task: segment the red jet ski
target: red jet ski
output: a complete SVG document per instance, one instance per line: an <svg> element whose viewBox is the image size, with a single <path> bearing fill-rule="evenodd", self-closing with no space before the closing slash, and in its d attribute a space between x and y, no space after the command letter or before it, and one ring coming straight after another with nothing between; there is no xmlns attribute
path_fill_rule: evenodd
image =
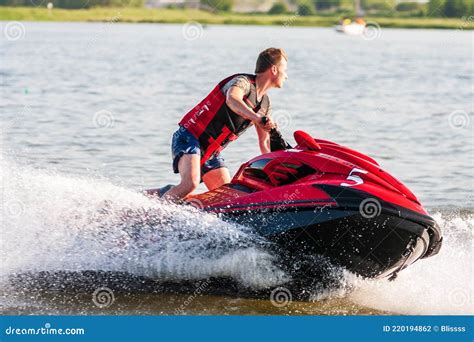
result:
<svg viewBox="0 0 474 342"><path fill-rule="evenodd" d="M252 159L241 166L230 183L208 192L188 197L185 201L201 210L218 214L223 218L249 227L283 251L287 262L296 262L303 255L321 255L328 258L332 263L364 277L377 278L388 277L395 278L398 272L420 259L437 254L441 246L442 238L440 228L428 214L414 194L404 185L380 167L375 160L361 153L329 141L313 138L303 131L296 131L294 135L297 145L292 147L282 139L278 131L272 130L271 135L271 152Z"/></svg>

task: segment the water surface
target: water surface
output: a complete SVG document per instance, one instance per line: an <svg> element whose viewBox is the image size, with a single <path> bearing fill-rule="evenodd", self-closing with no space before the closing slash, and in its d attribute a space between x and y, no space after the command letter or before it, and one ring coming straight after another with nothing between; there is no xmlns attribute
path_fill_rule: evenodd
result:
<svg viewBox="0 0 474 342"><path fill-rule="evenodd" d="M274 115L284 134L290 141L293 130L302 129L317 137L344 144L372 156L387 170L404 182L437 217L446 236L444 248L437 257L421 261L402 273L396 283L362 281L351 293L335 293L312 303L293 303L283 309L273 306L269 301L218 296L199 296L184 312L188 314L266 314L467 313L471 307L472 258L473 196L473 110L471 33L459 31L383 29L380 37L372 41L341 35L327 28L207 26L198 40L185 40L181 25L68 23L24 23L26 36L18 41L1 40L0 54L2 143L1 152L4 213L2 219L2 279L12 274L43 269L61 270L101 269L127 271L157 278L196 278L224 275L250 286L259 286L268 281L275 287L284 276L270 266L272 257L254 245L255 241L239 228L192 211L182 213L181 209L161 207L162 227L181 234L204 234L204 240L195 239L186 245L176 243L170 232L167 249L137 248L117 258L103 251L114 248L120 233L111 228L109 235L97 240L97 231L87 218L104 201L112 201L114 206L135 208L154 206L136 193L137 189L178 182L171 169L170 140L180 118L212 89L218 81L235 72L252 72L258 52L269 46L283 47L289 55L289 79L283 89L270 91ZM1 306L4 313L78 313L172 314L187 299L186 295L137 295L131 298L118 298L112 307L99 309L86 299L91 295L63 297L47 294L40 300L25 292L14 296L4 287ZM232 173L244 162L258 154L256 134L251 130L222 153ZM232 249L206 250L203 246L210 241ZM244 240L246 249L237 248Z"/></svg>

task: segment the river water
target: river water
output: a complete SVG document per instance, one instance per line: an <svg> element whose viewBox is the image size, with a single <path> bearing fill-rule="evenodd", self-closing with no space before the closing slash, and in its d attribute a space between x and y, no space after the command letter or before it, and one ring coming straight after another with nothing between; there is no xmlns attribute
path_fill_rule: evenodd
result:
<svg viewBox="0 0 474 342"><path fill-rule="evenodd" d="M369 313L442 314L472 313L473 246L473 142L472 33L461 31L383 29L371 37L349 37L326 28L231 26L199 26L101 23L24 23L16 25L21 37L0 40L1 110L1 170L2 187L1 252L2 263L0 309L6 313L74 313L173 314L185 304L182 314L365 314ZM409 187L440 223L446 240L440 255L417 263L400 274L396 282L361 280L347 274L350 291L338 289L324 295L318 294L313 302L297 302L281 307L268 300L225 295L153 294L115 294L112 306L94 305L89 292L71 295L44 290L39 296L26 288L10 288L11 276L27 272L100 270L127 272L160 280L201 279L224 276L251 288L277 287L286 277L271 263L273 256L260 249L249 232L196 211L148 201L135 190L178 182L171 169L170 140L180 118L228 74L253 71L257 53L269 46L284 47L289 57L289 79L283 88L269 92L277 123L290 141L293 130L302 129L317 137L331 140L368 154ZM160 214L159 223L167 234L158 246L141 246L113 254L117 239L124 238L109 217L107 235L90 218L106 200L114 208L152 208ZM240 164L258 154L256 134L252 129L222 153L232 174ZM184 243L176 237L184 234L190 236ZM212 243L214 250L203 248Z"/></svg>

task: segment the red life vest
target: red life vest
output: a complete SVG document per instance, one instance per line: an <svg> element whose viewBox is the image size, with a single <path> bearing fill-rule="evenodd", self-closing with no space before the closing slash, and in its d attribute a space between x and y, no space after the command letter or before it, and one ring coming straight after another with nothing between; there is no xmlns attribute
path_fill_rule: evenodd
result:
<svg viewBox="0 0 474 342"><path fill-rule="evenodd" d="M197 105L183 117L179 124L185 128L199 140L201 152L201 165L214 156L219 154L222 149L231 141L235 140L253 123L249 120L244 118L231 110L226 103L226 96L222 90L226 83L236 76L243 75L247 77L250 82L250 92L242 99L254 112L258 112L262 108L267 114L269 106L269 100L267 95L263 96L260 102L257 101L257 94L255 80L256 76L248 74L235 74L223 80Z"/></svg>

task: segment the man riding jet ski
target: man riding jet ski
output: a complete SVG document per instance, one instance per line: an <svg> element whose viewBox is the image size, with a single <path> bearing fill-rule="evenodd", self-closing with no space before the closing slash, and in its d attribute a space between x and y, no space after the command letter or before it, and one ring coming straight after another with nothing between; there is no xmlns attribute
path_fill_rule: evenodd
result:
<svg viewBox="0 0 474 342"><path fill-rule="evenodd" d="M441 246L442 238L439 226L428 214L414 194L404 185L380 167L375 160L361 153L329 141L314 138L302 131L296 131L294 135L297 145L293 148L282 138L278 131L272 129L270 133L271 141L271 152L259 156L242 165L230 182L205 193L186 197L188 203L204 211L216 213L223 218L249 227L279 248L277 253L291 272L293 267L307 256L326 256L334 265L339 265L361 276L373 278L389 277L393 280L400 271L419 259L437 254ZM307 267L299 268L298 276L307 276L315 266L310 263Z"/></svg>
<svg viewBox="0 0 474 342"><path fill-rule="evenodd" d="M290 272L306 256L323 256L353 272L366 277L396 277L398 272L419 259L437 254L441 246L442 239L439 227L408 188L380 167L376 161L361 153L329 141L316 139L301 131L295 132L296 147L292 148L281 136L271 118L270 102L266 93L269 88L280 88L286 79L287 55L280 49L270 48L259 54L255 75L239 74L228 77L219 83L212 92L181 120L179 129L174 133L172 147L174 173L180 173L181 183L175 187L146 190L147 195L163 197L169 200L182 200L205 211L219 214L223 218L252 228L279 249L277 253ZM261 155L242 165L232 180L219 153L229 142L237 139L252 123L257 127ZM210 191L197 195L190 195L202 179ZM298 267L300 274L311 274L311 262L309 267Z"/></svg>
<svg viewBox="0 0 474 342"><path fill-rule="evenodd" d="M256 128L261 154L270 152L269 137L269 131L276 126L271 117L271 107L267 92L270 88L281 88L287 77L287 55L282 49L274 48L268 48L259 54L256 64L255 75L247 74L235 74L224 79L212 90L210 94L182 118L179 124L179 129L174 133L172 143L173 171L181 175L181 182L176 186L168 186L148 192L170 200L180 200L193 192L202 180L210 191L222 185L230 182L231 178L228 170L220 153L230 142L235 140L249 127L253 124ZM262 117L268 118L263 122Z"/></svg>

